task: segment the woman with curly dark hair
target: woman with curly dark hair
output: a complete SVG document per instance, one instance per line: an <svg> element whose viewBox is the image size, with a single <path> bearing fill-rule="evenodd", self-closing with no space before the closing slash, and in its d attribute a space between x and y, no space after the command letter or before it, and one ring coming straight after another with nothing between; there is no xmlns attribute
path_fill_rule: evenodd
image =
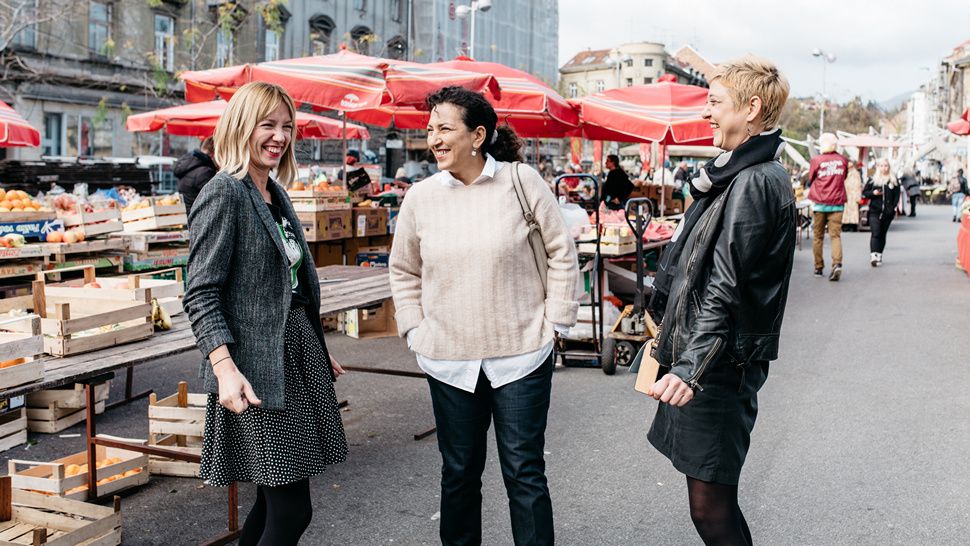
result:
<svg viewBox="0 0 970 546"><path fill-rule="evenodd" d="M402 203L390 259L390 273L398 327L428 377L442 461L440 538L443 544L481 544L481 477L485 466L488 428L494 419L496 441L511 513L514 544L546 545L554 543L552 505L545 475L543 451L554 364L552 354L554 331L576 323L578 268L573 240L566 229L553 194L537 171L519 163L521 142L509 127L497 127L497 113L481 94L451 86L429 96L428 144L441 172L413 186ZM543 243L530 244L530 233L538 228ZM534 221L526 222L526 208Z"/></svg>

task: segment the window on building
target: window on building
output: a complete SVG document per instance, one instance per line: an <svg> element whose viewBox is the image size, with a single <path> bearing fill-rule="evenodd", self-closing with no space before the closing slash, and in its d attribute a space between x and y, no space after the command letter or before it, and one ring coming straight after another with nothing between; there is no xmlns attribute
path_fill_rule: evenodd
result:
<svg viewBox="0 0 970 546"><path fill-rule="evenodd" d="M350 36L353 48L357 52L364 55L370 55L370 44L374 37L372 32L367 26L356 26L350 31Z"/></svg>
<svg viewBox="0 0 970 546"><path fill-rule="evenodd" d="M642 79L644 84L649 84L653 83L653 78L649 77L646 77Z"/></svg>
<svg viewBox="0 0 970 546"><path fill-rule="evenodd" d="M94 132L91 118L87 116L70 116L66 124L66 146L65 151L67 156L92 157L94 153Z"/></svg>
<svg viewBox="0 0 970 546"><path fill-rule="evenodd" d="M174 32L175 22L173 17L165 15L156 14L154 18L155 58L159 65L167 71L174 71Z"/></svg>
<svg viewBox="0 0 970 546"><path fill-rule="evenodd" d="M216 35L216 67L223 67L233 64L234 44L234 35L231 29L220 29Z"/></svg>
<svg viewBox="0 0 970 546"><path fill-rule="evenodd" d="M633 59L626 59L625 63L627 67L632 67L633 65Z"/></svg>
<svg viewBox="0 0 970 546"><path fill-rule="evenodd" d="M400 0L390 0L390 16L392 20L396 22L400 22L403 18L403 12L402 14L404 3Z"/></svg>
<svg viewBox="0 0 970 546"><path fill-rule="evenodd" d="M647 59L644 59L644 66L647 67L652 67L653 65L653 59L649 58L645 58Z"/></svg>
<svg viewBox="0 0 970 546"><path fill-rule="evenodd" d="M633 79L631 78L626 78L626 86L632 86L633 84Z"/></svg>
<svg viewBox="0 0 970 546"><path fill-rule="evenodd" d="M605 91L605 81L599 79L596 83L596 91L599 92Z"/></svg>
<svg viewBox="0 0 970 546"><path fill-rule="evenodd" d="M63 125L63 115L60 113L44 113L44 135L42 142L43 155L54 156L59 156L63 154L63 142L64 138Z"/></svg>
<svg viewBox="0 0 970 546"><path fill-rule="evenodd" d="M570 83L568 87L569 93L569 97L572 98L577 98L578 96L578 87L576 83Z"/></svg>
<svg viewBox="0 0 970 546"><path fill-rule="evenodd" d="M98 123L91 122L94 128L93 143L93 156L98 157L106 157L114 155L113 152L114 132L112 119L105 119Z"/></svg>
<svg viewBox="0 0 970 546"><path fill-rule="evenodd" d="M335 28L335 23L331 18L325 15L316 15L309 20L310 32L310 53L313 55L325 55L330 53L332 35Z"/></svg>
<svg viewBox="0 0 970 546"><path fill-rule="evenodd" d="M275 61L280 59L280 33L267 27L265 30L264 61Z"/></svg>
<svg viewBox="0 0 970 546"><path fill-rule="evenodd" d="M108 55L109 43L111 36L110 30L111 24L111 5L93 1L89 5L88 36L88 47L91 52L98 55Z"/></svg>
<svg viewBox="0 0 970 546"><path fill-rule="evenodd" d="M37 24L32 24L25 27L12 38L11 45L29 48L36 48L36 44ZM24 18L31 18L35 17L37 6L37 0L35 0L23 9Z"/></svg>
<svg viewBox="0 0 970 546"><path fill-rule="evenodd" d="M393 59L404 60L407 52L407 41L401 36L396 36L387 42L386 47L386 57Z"/></svg>

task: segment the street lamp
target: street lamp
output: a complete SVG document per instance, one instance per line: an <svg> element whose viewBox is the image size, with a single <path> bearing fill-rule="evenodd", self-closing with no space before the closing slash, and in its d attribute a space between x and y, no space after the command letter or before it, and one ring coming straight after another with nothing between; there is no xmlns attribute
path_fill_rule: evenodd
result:
<svg viewBox="0 0 970 546"><path fill-rule="evenodd" d="M616 88L622 88L621 73L622 65L633 58L627 54L621 54L617 51L615 56L611 55L606 62L607 64L616 69Z"/></svg>
<svg viewBox="0 0 970 546"><path fill-rule="evenodd" d="M826 106L826 68L827 64L836 62L836 55L826 52L816 47L812 52L813 56L821 59L823 67L822 98L822 105L820 115L820 133L824 132L824 117Z"/></svg>
<svg viewBox="0 0 970 546"><path fill-rule="evenodd" d="M466 5L458 6L455 10L456 15L461 18L470 17L470 32L468 56L474 59L475 55L474 51L475 45L475 16L477 11L486 12L491 9L492 5L491 0L471 0L470 5Z"/></svg>

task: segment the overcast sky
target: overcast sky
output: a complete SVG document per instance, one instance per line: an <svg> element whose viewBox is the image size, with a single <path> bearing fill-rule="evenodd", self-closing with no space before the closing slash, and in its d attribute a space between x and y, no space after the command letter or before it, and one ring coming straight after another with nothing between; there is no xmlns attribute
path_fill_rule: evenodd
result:
<svg viewBox="0 0 970 546"><path fill-rule="evenodd" d="M832 100L843 101L857 95L867 100L885 101L903 93L915 90L929 79L929 68L936 70L940 60L957 45L970 37L970 0L886 0L872 1L850 0L719 0L559 0L559 66L586 48L601 49L632 41L653 41L665 43L671 52L688 42L709 60L715 63L748 53L764 56L778 64L791 82L793 96L808 96L822 92L822 61L812 56L811 51L817 47L837 56L836 62L827 66L826 91Z"/></svg>

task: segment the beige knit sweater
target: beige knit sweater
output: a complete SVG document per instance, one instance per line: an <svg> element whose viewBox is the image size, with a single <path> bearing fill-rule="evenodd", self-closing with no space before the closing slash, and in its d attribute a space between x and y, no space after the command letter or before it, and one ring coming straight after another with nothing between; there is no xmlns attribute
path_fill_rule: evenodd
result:
<svg viewBox="0 0 970 546"><path fill-rule="evenodd" d="M537 172L526 165L518 166L525 196L540 225L548 258L548 291L545 295L528 240L528 229L512 186L511 163L499 163L494 178L482 176L469 186L448 187L441 183L442 172L413 186L406 195L399 214L390 260L390 279L400 336L417 327L411 349L432 359L465 360L517 355L535 351L552 339L555 324L574 326L579 308L575 298L579 272L574 243L566 228L553 195Z"/></svg>

